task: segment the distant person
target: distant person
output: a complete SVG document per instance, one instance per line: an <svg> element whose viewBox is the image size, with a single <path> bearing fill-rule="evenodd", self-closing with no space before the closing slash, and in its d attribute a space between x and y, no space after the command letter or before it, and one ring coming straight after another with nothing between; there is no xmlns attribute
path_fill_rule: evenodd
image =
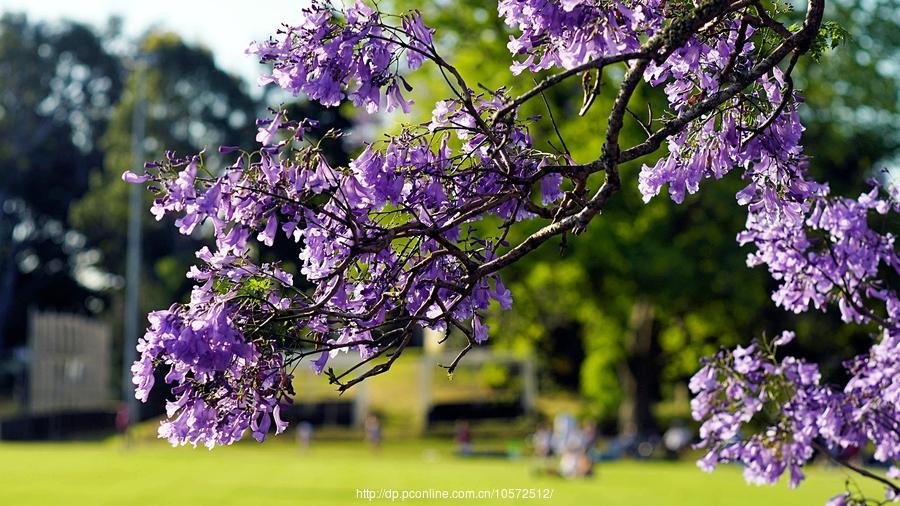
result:
<svg viewBox="0 0 900 506"><path fill-rule="evenodd" d="M115 417L115 426L117 431L123 436L122 440L125 448L131 447L134 442L133 440L134 436L133 431L129 430L131 423L131 419L128 404L126 403L122 403L118 405Z"/></svg>
<svg viewBox="0 0 900 506"><path fill-rule="evenodd" d="M598 437L597 424L593 420L585 419L582 424L581 433L582 440L581 443L586 454L590 454L593 450L597 443Z"/></svg>
<svg viewBox="0 0 900 506"><path fill-rule="evenodd" d="M125 403L120 403L116 412L115 420L115 424L116 430L120 433L125 434L129 427L129 414L128 405Z"/></svg>
<svg viewBox="0 0 900 506"><path fill-rule="evenodd" d="M297 443L300 448L307 451L311 446L313 435L313 428L312 424L306 421L302 421L297 425L296 436Z"/></svg>
<svg viewBox="0 0 900 506"><path fill-rule="evenodd" d="M366 440L372 449L376 452L380 450L382 439L382 429L380 420L378 416L372 413L371 413L366 416L364 427Z"/></svg>
<svg viewBox="0 0 900 506"><path fill-rule="evenodd" d="M554 418L552 439L551 443L554 454L558 455L562 455L566 447L571 444L571 439L574 434L578 432L575 418L568 414L559 414Z"/></svg>
<svg viewBox="0 0 900 506"><path fill-rule="evenodd" d="M593 476L594 472L594 460L586 451L578 455L575 472L575 476L584 478Z"/></svg>
<svg viewBox="0 0 900 506"><path fill-rule="evenodd" d="M692 433L684 425L680 420L676 420L663 435L663 444L666 450L667 454L670 458L676 458L684 450L689 446L692 439Z"/></svg>
<svg viewBox="0 0 900 506"><path fill-rule="evenodd" d="M470 425L468 421L459 421L456 423L455 438L455 442L457 446L457 453L462 456L468 456L472 454L472 434Z"/></svg>
<svg viewBox="0 0 900 506"><path fill-rule="evenodd" d="M585 455L585 438L583 433L575 423L574 418L570 422L565 424L567 429L560 437L561 444L559 452L560 457L559 470L561 476L571 478L580 477L583 467L582 461Z"/></svg>
<svg viewBox="0 0 900 506"><path fill-rule="evenodd" d="M534 455L540 459L545 459L552 455L552 433L546 423L540 422L537 426L535 432L532 436L532 445L534 449Z"/></svg>
<svg viewBox="0 0 900 506"><path fill-rule="evenodd" d="M559 475L568 478L573 478L577 476L578 465L580 457L580 453L576 451L567 449L561 454L559 462Z"/></svg>

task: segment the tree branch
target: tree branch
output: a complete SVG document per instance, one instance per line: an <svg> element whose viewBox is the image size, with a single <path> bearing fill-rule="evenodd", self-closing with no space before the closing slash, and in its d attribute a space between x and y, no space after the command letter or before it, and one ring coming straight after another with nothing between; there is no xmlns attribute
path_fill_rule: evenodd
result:
<svg viewBox="0 0 900 506"><path fill-rule="evenodd" d="M721 104L735 96L778 64L789 54L794 51L801 53L806 51L817 33L822 21L825 0L808 0L808 8L803 27L780 45L746 74L737 79L731 84L706 98L674 119L667 122L649 138L643 142L622 152L618 159L619 164L655 152L668 137L678 132L690 122L711 111Z"/></svg>
<svg viewBox="0 0 900 506"><path fill-rule="evenodd" d="M829 450L823 445L813 440L812 446L825 454L830 460L860 475L878 482L888 487L895 493L900 493L900 487L886 478L873 473L861 467L859 467L843 459L840 459L831 454Z"/></svg>

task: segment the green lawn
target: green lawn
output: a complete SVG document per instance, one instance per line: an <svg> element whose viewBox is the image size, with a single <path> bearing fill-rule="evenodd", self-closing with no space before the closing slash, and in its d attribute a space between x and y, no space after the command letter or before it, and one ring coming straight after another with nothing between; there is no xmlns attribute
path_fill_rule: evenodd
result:
<svg viewBox="0 0 900 506"><path fill-rule="evenodd" d="M388 444L377 456L357 442L320 442L312 449L303 453L283 438L260 445L249 443L214 450L183 448L173 449L163 444L148 443L126 450L118 440L98 443L44 444L0 444L0 505L238 505L263 504L267 506L306 504L362 505L370 502L356 497L356 488L433 489L478 489L535 487L553 489L551 500L406 501L407 504L441 504L628 505L782 505L821 504L842 487L845 474L837 469L814 468L799 489L790 491L784 483L774 487L745 486L737 467L725 467L712 474L701 473L692 463L651 463L623 462L601 465L595 478L578 482L533 474L533 464L526 459L517 461L460 459L452 456L449 443L437 441L416 441ZM370 504L390 504L389 500L374 500Z"/></svg>

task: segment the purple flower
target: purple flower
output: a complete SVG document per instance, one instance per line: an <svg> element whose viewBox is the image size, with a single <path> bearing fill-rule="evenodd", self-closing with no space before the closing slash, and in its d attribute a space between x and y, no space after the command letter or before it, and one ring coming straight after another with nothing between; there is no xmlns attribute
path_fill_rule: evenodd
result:
<svg viewBox="0 0 900 506"><path fill-rule="evenodd" d="M256 141L263 145L271 145L278 131L282 124L282 114L280 113L270 120L261 122L257 132Z"/></svg>
<svg viewBox="0 0 900 506"><path fill-rule="evenodd" d="M246 52L259 56L261 63L273 63L272 74L261 79L260 84L276 83L296 95L302 93L326 106L337 106L348 95L356 106L364 106L369 113L378 112L385 97L388 111L399 106L407 113L410 103L401 96L397 81L405 82L392 64L401 53L406 52L407 69L415 70L429 57L433 30L424 24L418 11L401 17L401 30L385 30L379 13L360 1L343 11L337 11L329 2L315 1L303 11L298 24L281 31L279 40L270 40L252 45ZM261 129L257 139L264 144L270 143L277 127L271 125L266 130Z"/></svg>
<svg viewBox="0 0 900 506"><path fill-rule="evenodd" d="M477 315L473 315L472 320L472 324L475 342L479 344L485 342L488 338L488 332L489 328L486 324L482 323L481 319Z"/></svg>
<svg viewBox="0 0 900 506"><path fill-rule="evenodd" d="M273 214L268 217L266 228L258 234L257 239L262 242L268 246L272 246L274 241L277 230L278 221L274 214Z"/></svg>
<svg viewBox="0 0 900 506"><path fill-rule="evenodd" d="M826 502L826 506L847 506L849 498L849 493L842 493L832 497Z"/></svg>
<svg viewBox="0 0 900 506"><path fill-rule="evenodd" d="M145 183L151 179L149 174L138 175L131 171L125 171L122 175L122 180L128 183L136 184Z"/></svg>
<svg viewBox="0 0 900 506"><path fill-rule="evenodd" d="M792 331L783 331L778 338L773 341L773 344L777 346L784 346L788 344L793 341L795 337L795 333Z"/></svg>

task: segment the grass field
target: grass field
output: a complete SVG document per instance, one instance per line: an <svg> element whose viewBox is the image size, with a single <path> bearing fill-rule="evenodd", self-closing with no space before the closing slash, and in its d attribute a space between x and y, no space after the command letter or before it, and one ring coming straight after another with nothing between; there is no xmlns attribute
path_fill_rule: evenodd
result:
<svg viewBox="0 0 900 506"><path fill-rule="evenodd" d="M286 437L261 445L250 443L214 450L183 448L173 449L161 443L146 443L127 449L117 439L96 443L40 444L0 444L0 505L267 505L336 505L391 504L387 499L368 501L357 497L356 489L477 489L537 487L553 490L551 499L513 500L410 500L403 504L661 505L788 505L823 504L827 498L842 489L846 474L836 469L814 468L799 489L790 491L784 483L771 487L746 486L737 467L725 467L709 475L698 470L692 462L666 463L619 462L598 466L598 475L589 480L570 481L548 476L536 476L530 460L461 459L453 456L451 445L442 441L410 441L386 445L378 455L356 442L319 442L309 451L300 451Z"/></svg>

